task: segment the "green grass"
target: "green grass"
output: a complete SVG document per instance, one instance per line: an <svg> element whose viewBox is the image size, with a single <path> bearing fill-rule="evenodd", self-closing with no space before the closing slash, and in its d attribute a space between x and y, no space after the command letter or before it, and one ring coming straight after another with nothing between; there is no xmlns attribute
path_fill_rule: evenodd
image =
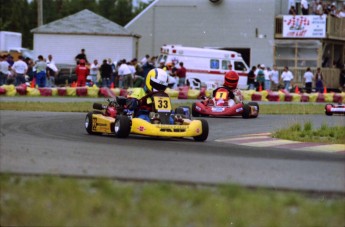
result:
<svg viewBox="0 0 345 227"><path fill-rule="evenodd" d="M321 143L340 144L344 144L345 138L345 126L337 126L331 127L324 123L322 124L320 128L314 129L311 122L306 122L303 126L298 123L293 124L287 128L280 129L273 133L272 137L290 140L305 142L317 142Z"/></svg>
<svg viewBox="0 0 345 227"><path fill-rule="evenodd" d="M345 226L345 198L339 195L331 197L311 196L295 192L284 192L261 189L249 189L234 185L210 186L190 186L165 183L146 183L120 182L107 179L84 179L64 178L51 176L39 177L24 177L0 174L1 189L0 194L0 226L137 226L233 226L240 227L251 226L262 227L277 226L282 227L301 226L305 227L312 226Z"/></svg>
<svg viewBox="0 0 345 227"><path fill-rule="evenodd" d="M62 112L87 112L91 110L93 102L67 102L63 103L55 102L0 102L0 110L5 110L28 111L39 111ZM308 103L309 104L271 104L260 104L260 114L324 114L324 105ZM184 103L173 103L173 109L179 106L190 106L191 108L192 102L186 102Z"/></svg>

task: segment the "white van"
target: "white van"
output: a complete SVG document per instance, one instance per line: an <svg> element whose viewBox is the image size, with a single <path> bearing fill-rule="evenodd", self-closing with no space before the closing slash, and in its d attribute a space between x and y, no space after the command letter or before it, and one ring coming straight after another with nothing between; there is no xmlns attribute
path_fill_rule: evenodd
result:
<svg viewBox="0 0 345 227"><path fill-rule="evenodd" d="M247 89L247 75L249 71L249 67L248 67L239 53L232 51L222 50L207 48L186 47L181 45L165 45L161 47L161 51L156 64L164 60L165 64L174 62L176 67L178 68L180 62L183 62L184 66L187 70L186 80L197 79L206 85L214 83L215 87L224 85L224 76L228 71L228 66L231 62L234 70L238 73L240 77L238 85L238 88L243 89Z"/></svg>

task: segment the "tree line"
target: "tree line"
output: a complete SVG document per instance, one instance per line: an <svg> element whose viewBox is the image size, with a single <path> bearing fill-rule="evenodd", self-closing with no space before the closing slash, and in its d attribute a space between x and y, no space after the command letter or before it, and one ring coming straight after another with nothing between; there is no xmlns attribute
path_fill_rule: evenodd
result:
<svg viewBox="0 0 345 227"><path fill-rule="evenodd" d="M131 0L43 0L43 25L76 13L84 9L87 9L116 23L122 26L126 25L126 24L150 4L153 0L148 1L148 3L140 2L138 6L134 7ZM22 33L22 46L32 49L33 45L33 35L30 30L38 27L37 12L37 0L0 0L0 31L9 31Z"/></svg>

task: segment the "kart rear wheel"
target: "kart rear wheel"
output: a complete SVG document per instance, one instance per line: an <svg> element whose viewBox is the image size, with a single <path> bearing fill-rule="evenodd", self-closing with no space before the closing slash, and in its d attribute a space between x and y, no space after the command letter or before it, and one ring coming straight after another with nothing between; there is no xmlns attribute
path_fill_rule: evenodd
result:
<svg viewBox="0 0 345 227"><path fill-rule="evenodd" d="M128 137L130 132L131 127L131 123L130 119L126 116L120 115L116 118L114 126L114 134L119 138L124 138Z"/></svg>
<svg viewBox="0 0 345 227"><path fill-rule="evenodd" d="M209 130L208 122L204 119L200 119L202 126L202 134L198 136L193 137L195 141L200 142L202 142L206 140L208 136Z"/></svg>
<svg viewBox="0 0 345 227"><path fill-rule="evenodd" d="M260 110L259 106L257 102L249 102L248 105L254 107L256 107L257 113L257 115L251 117L256 118L257 118L259 114L259 110Z"/></svg>
<svg viewBox="0 0 345 227"><path fill-rule="evenodd" d="M196 107L196 103L193 103L192 106L192 116L195 117L200 117L200 113L198 111L197 113Z"/></svg>
<svg viewBox="0 0 345 227"><path fill-rule="evenodd" d="M250 116L251 111L251 107L247 104L244 104L243 107L243 111L242 116L244 119L248 119Z"/></svg>
<svg viewBox="0 0 345 227"><path fill-rule="evenodd" d="M191 110L189 106L179 106L181 107L177 107L175 110L175 114L179 114L183 116L184 118L191 119L191 114L190 116ZM185 109L188 109L187 114L185 113Z"/></svg>
<svg viewBox="0 0 345 227"><path fill-rule="evenodd" d="M260 109L258 103L256 102L248 102L248 105L251 106L256 106L257 108L257 109L258 114Z"/></svg>
<svg viewBox="0 0 345 227"><path fill-rule="evenodd" d="M93 120L92 118L93 112L89 112L86 117L85 120L85 128L88 133L88 134L93 135L98 135L102 133L97 132L93 132L92 130L93 124Z"/></svg>

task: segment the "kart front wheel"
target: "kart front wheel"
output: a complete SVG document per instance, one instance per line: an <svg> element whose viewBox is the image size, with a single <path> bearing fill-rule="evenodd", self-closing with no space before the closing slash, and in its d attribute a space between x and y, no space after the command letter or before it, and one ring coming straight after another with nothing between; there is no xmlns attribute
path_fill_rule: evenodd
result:
<svg viewBox="0 0 345 227"><path fill-rule="evenodd" d="M196 103L193 103L192 106L192 116L195 117L200 117L200 115L198 111L197 113L196 107Z"/></svg>
<svg viewBox="0 0 345 227"><path fill-rule="evenodd" d="M114 131L115 135L119 138L125 138L129 136L130 131L131 127L131 123L130 119L126 116L119 115L116 119L115 122L114 127Z"/></svg>
<svg viewBox="0 0 345 227"><path fill-rule="evenodd" d="M200 119L202 126L202 134L198 136L196 136L195 135L194 140L198 142L202 142L206 140L208 136L209 130L208 122L204 119Z"/></svg>
<svg viewBox="0 0 345 227"><path fill-rule="evenodd" d="M94 135L101 134L101 133L92 131L93 123L94 123L93 121L93 117L92 119L93 112L89 112L86 117L85 120L85 128L88 133L89 134Z"/></svg>
<svg viewBox="0 0 345 227"><path fill-rule="evenodd" d="M331 108L334 106L332 105L328 105L330 104L326 105L325 110L325 114L328 116L332 116L333 114L333 113L327 110L329 106Z"/></svg>
<svg viewBox="0 0 345 227"><path fill-rule="evenodd" d="M259 110L260 110L259 106L257 102L249 102L248 105L256 109L256 113L258 114L252 116L253 118L257 118L259 114Z"/></svg>

